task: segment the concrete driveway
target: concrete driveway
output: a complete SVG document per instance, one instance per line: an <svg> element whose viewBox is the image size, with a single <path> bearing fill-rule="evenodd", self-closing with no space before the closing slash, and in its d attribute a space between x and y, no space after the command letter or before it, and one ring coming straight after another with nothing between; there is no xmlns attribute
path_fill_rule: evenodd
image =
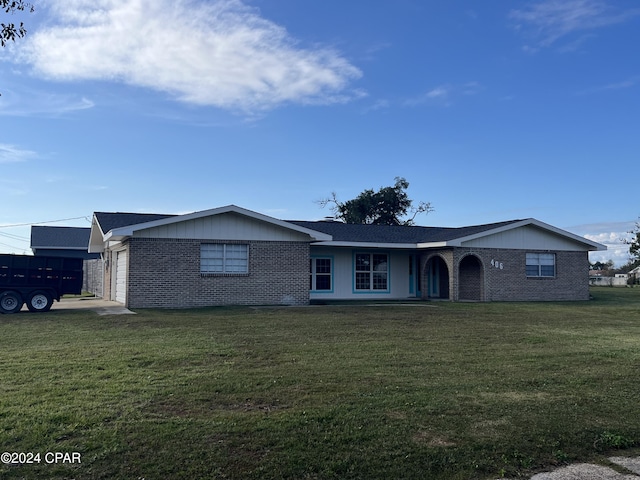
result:
<svg viewBox="0 0 640 480"><path fill-rule="evenodd" d="M54 302L50 310L74 310L81 309L94 311L100 315L109 315L132 314L136 314L117 302L105 300L93 297L82 297L78 298L62 298L60 302Z"/></svg>

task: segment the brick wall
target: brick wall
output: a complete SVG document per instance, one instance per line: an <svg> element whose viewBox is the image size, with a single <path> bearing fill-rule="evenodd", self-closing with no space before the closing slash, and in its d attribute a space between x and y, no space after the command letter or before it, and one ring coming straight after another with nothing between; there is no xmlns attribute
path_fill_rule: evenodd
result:
<svg viewBox="0 0 640 480"><path fill-rule="evenodd" d="M482 301L486 298L485 293L484 269L481 261L476 255L470 254L462 258L458 264L458 280L457 282L458 300Z"/></svg>
<svg viewBox="0 0 640 480"><path fill-rule="evenodd" d="M197 240L131 238L128 243L129 253L128 293L127 305L132 308L186 308L219 305L257 305L280 304L302 305L309 303L309 244L304 242L273 242L269 241L237 242L228 241L223 243L241 243L249 245L249 274L200 274L200 244L206 242Z"/></svg>
<svg viewBox="0 0 640 480"><path fill-rule="evenodd" d="M521 250L469 248L456 248L433 251L423 254L421 264L423 298L427 295L426 263L434 255L440 255L445 261L449 269L450 281L450 300L479 299L483 301L550 301L589 300L588 252L559 251L555 252L556 258L556 276L552 278L534 278L526 276L526 253L535 253L536 250L525 251ZM464 260L469 254L477 257L481 266L479 275L470 259ZM461 261L463 266L460 270Z"/></svg>
<svg viewBox="0 0 640 480"><path fill-rule="evenodd" d="M495 250L487 252L485 264L489 295L487 300L500 301L516 300L521 301L528 301L547 300L551 301L578 300L589 300L588 269L589 265L587 252L577 252L563 251L551 252L556 254L556 274L554 278L534 277L526 277L526 251L514 250ZM494 267L489 263L494 259Z"/></svg>

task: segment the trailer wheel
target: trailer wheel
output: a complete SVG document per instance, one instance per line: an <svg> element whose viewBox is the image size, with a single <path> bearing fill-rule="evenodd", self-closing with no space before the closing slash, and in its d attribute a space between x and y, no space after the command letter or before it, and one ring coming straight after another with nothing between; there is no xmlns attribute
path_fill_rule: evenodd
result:
<svg viewBox="0 0 640 480"><path fill-rule="evenodd" d="M30 312L44 312L49 311L52 305L53 301L52 296L48 293L44 291L36 291L30 295L27 302L27 306Z"/></svg>
<svg viewBox="0 0 640 480"><path fill-rule="evenodd" d="M0 296L0 312L9 314L10 313L16 313L22 308L23 302L22 298L18 292L10 291L4 291Z"/></svg>

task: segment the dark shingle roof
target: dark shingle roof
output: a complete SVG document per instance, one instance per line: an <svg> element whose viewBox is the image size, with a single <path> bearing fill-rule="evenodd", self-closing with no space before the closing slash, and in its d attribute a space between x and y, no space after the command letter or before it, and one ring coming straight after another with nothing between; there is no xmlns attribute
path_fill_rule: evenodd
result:
<svg viewBox="0 0 640 480"><path fill-rule="evenodd" d="M333 221L287 221L293 224L332 235L333 241L340 242L399 243L426 243L447 241L468 236L502 227L514 223L520 222L522 220L511 220L503 222L481 225L462 227L434 227L412 226L397 226L350 224Z"/></svg>
<svg viewBox="0 0 640 480"><path fill-rule="evenodd" d="M90 234L90 228L73 227L31 226L31 248L38 248L43 249L54 248L77 249L86 251L88 247Z"/></svg>
<svg viewBox="0 0 640 480"><path fill-rule="evenodd" d="M177 215L165 214L149 214L127 213L115 212L117 213L95 212L94 214L104 234L114 229L154 221L176 216Z"/></svg>
<svg viewBox="0 0 640 480"><path fill-rule="evenodd" d="M522 220L513 220L496 223L463 227L439 227L348 224L335 221L308 221L286 220L286 222L302 227L331 235L334 242L398 243L420 243L441 242L456 239L506 226ZM168 214L152 214L95 212L94 214L104 234L114 229L179 216Z"/></svg>

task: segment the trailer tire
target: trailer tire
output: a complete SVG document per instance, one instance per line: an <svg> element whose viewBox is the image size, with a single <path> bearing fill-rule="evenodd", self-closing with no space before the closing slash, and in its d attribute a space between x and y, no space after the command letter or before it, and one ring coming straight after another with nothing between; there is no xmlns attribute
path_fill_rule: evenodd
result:
<svg viewBox="0 0 640 480"><path fill-rule="evenodd" d="M5 291L0 294L0 313L4 313L9 314L18 312L22 308L23 302L21 295L17 292L13 291Z"/></svg>
<svg viewBox="0 0 640 480"><path fill-rule="evenodd" d="M53 301L51 294L45 291L37 291L30 294L27 302L27 306L30 312L45 312L49 311L52 305Z"/></svg>

